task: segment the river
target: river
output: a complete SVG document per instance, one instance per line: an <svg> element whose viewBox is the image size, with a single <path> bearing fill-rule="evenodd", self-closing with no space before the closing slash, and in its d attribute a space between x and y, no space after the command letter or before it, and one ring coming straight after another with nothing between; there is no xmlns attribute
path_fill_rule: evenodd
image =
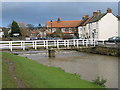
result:
<svg viewBox="0 0 120 90"><path fill-rule="evenodd" d="M63 69L64 69L65 72L73 73L77 74L81 76L81 79L84 79L90 81L95 80L97 76L99 76L104 79L107 79L107 81L105 85L109 88L118 88L118 59L117 57L101 55L86 53L74 51L67 50L64 50L60 51L56 51L56 57L54 58L48 58L48 54L47 51L41 51L37 53L30 54L24 53L25 54L21 53L23 52L19 53L19 56L27 57L28 58L36 61L42 64L50 66L59 67Z"/></svg>

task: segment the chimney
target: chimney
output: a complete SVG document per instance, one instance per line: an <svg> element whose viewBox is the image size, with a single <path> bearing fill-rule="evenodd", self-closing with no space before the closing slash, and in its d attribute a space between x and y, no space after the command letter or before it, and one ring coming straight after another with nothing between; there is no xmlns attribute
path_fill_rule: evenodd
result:
<svg viewBox="0 0 120 90"><path fill-rule="evenodd" d="M85 18L88 18L89 17L88 13L86 16L85 14Z"/></svg>
<svg viewBox="0 0 120 90"><path fill-rule="evenodd" d="M107 13L112 13L112 9L110 8L108 8L107 11Z"/></svg>
<svg viewBox="0 0 120 90"><path fill-rule="evenodd" d="M93 16L96 16L97 14L97 12L93 12Z"/></svg>
<svg viewBox="0 0 120 90"><path fill-rule="evenodd" d="M60 18L59 16L57 22L59 23L60 22Z"/></svg>
<svg viewBox="0 0 120 90"><path fill-rule="evenodd" d="M98 16L101 15L101 10L97 10L97 14Z"/></svg>
<svg viewBox="0 0 120 90"><path fill-rule="evenodd" d="M89 16L90 15L85 15L81 18L84 20L88 18Z"/></svg>

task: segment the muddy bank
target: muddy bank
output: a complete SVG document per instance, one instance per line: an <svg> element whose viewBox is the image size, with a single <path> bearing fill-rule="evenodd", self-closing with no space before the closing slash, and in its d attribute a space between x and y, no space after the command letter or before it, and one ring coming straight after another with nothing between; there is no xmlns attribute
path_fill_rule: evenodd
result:
<svg viewBox="0 0 120 90"><path fill-rule="evenodd" d="M120 56L120 46L119 48L117 47L90 47L86 48L80 48L76 49L77 51L90 53L97 54L105 55L112 56L116 56L116 57Z"/></svg>

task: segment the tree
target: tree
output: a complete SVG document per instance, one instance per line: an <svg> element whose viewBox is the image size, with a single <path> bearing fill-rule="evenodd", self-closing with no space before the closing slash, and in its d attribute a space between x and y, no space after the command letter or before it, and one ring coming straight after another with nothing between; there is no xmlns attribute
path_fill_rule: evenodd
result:
<svg viewBox="0 0 120 90"><path fill-rule="evenodd" d="M21 34L20 29L16 21L13 21L11 27L11 33L12 37L14 35L12 34L19 33L20 36Z"/></svg>
<svg viewBox="0 0 120 90"><path fill-rule="evenodd" d="M26 24L21 22L18 22L19 27L20 27L22 37L23 36L28 36Z"/></svg>
<svg viewBox="0 0 120 90"><path fill-rule="evenodd" d="M42 27L41 24L38 24L37 28L40 29Z"/></svg>
<svg viewBox="0 0 120 90"><path fill-rule="evenodd" d="M27 24L27 27L29 30L33 30L34 29L34 25L32 24Z"/></svg>

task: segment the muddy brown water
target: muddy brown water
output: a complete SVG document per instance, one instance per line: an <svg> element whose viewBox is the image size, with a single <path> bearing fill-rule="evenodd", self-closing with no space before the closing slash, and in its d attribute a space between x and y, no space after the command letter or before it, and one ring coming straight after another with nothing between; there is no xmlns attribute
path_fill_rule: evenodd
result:
<svg viewBox="0 0 120 90"><path fill-rule="evenodd" d="M57 51L56 53L56 57L54 58L48 58L48 54L47 51L41 51L41 52L33 54L31 53L32 54L23 53L21 52L20 56L26 57L30 59L34 60L42 64L50 66L59 67L65 70L65 72L74 73L75 73L81 76L81 78L89 81L95 80L97 76L99 76L104 79L107 79L106 86L109 88L118 88L118 59L117 57L101 55L86 53L79 52L75 51Z"/></svg>

